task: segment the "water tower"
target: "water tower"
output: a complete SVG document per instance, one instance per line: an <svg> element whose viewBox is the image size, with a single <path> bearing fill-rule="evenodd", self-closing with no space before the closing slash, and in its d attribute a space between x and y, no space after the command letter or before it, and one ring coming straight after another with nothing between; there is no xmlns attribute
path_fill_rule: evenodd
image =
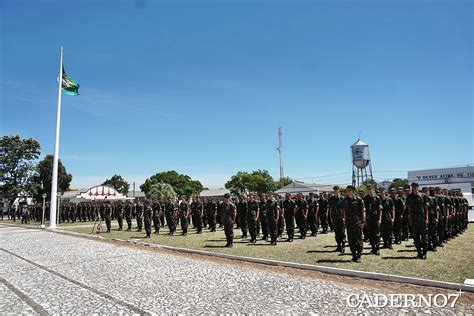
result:
<svg viewBox="0 0 474 316"><path fill-rule="evenodd" d="M352 183L354 186L358 186L368 181L373 179L371 163L369 150L369 146L365 143L359 139L351 146L352 162Z"/></svg>

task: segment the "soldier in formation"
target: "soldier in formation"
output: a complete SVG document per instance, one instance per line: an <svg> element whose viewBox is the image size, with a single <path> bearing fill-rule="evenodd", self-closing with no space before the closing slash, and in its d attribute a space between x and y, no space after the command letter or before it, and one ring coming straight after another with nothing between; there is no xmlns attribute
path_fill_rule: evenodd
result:
<svg viewBox="0 0 474 316"><path fill-rule="evenodd" d="M224 197L224 201L221 206L222 223L224 227L224 230L227 242L225 246L229 248L233 247L233 241L234 237L233 233L233 229L236 218L236 208L234 204L230 200L230 195L225 193Z"/></svg>
<svg viewBox="0 0 474 316"><path fill-rule="evenodd" d="M360 262L363 248L363 229L366 224L366 211L365 204L363 199L355 195L355 186L347 186L346 190L347 192L347 196L343 201L344 215L344 219L347 229L347 234L349 246L352 254L352 262ZM374 251L374 247L372 247L372 251Z"/></svg>
<svg viewBox="0 0 474 316"><path fill-rule="evenodd" d="M340 186L333 186L333 195L329 198L328 202L330 222L331 222L335 233L335 240L337 245L336 252L345 253L345 246L346 238L345 231L344 210L343 205L344 199L340 193Z"/></svg>

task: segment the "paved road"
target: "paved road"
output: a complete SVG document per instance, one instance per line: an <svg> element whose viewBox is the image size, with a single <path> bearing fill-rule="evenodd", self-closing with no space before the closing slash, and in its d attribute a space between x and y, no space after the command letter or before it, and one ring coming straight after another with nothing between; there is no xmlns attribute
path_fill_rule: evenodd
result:
<svg viewBox="0 0 474 316"><path fill-rule="evenodd" d="M347 296L352 293L363 293L372 294L365 289L331 281L244 267L160 252L153 252L96 241L57 234L45 231L11 227L0 225L0 313L38 313L42 314L61 313L101 314L120 313L130 314L167 313L299 313L344 313L353 311L346 303ZM437 309L439 313L472 312L472 308L457 303L455 309L449 308ZM357 311L396 313L427 310L392 309L384 308Z"/></svg>

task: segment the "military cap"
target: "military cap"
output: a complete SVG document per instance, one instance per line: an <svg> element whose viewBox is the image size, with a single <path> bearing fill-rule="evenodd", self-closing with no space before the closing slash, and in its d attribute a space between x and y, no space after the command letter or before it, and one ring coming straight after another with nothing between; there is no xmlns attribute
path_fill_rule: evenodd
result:
<svg viewBox="0 0 474 316"><path fill-rule="evenodd" d="M368 188L372 188L372 185L371 184L367 184L366 187Z"/></svg>
<svg viewBox="0 0 474 316"><path fill-rule="evenodd" d="M378 191L381 192L385 191L386 190L382 187L380 187Z"/></svg>
<svg viewBox="0 0 474 316"><path fill-rule="evenodd" d="M351 185L349 185L345 188L348 190L355 190L355 187Z"/></svg>
<svg viewBox="0 0 474 316"><path fill-rule="evenodd" d="M224 198L230 198L230 196L227 192L225 195L224 193Z"/></svg>
<svg viewBox="0 0 474 316"><path fill-rule="evenodd" d="M405 189L402 187L398 187L398 191L403 191Z"/></svg>
<svg viewBox="0 0 474 316"><path fill-rule="evenodd" d="M333 190L339 190L340 188L340 187L336 185L336 186L333 187Z"/></svg>
<svg viewBox="0 0 474 316"><path fill-rule="evenodd" d="M302 196L303 195L300 191L297 195Z"/></svg>
<svg viewBox="0 0 474 316"><path fill-rule="evenodd" d="M433 187L429 187L429 189L428 187L429 191L433 191L436 189Z"/></svg>
<svg viewBox="0 0 474 316"><path fill-rule="evenodd" d="M391 192L395 192L397 190L395 188L391 188L390 191Z"/></svg>
<svg viewBox="0 0 474 316"><path fill-rule="evenodd" d="M419 187L419 184L416 182L412 182L411 185L413 187Z"/></svg>

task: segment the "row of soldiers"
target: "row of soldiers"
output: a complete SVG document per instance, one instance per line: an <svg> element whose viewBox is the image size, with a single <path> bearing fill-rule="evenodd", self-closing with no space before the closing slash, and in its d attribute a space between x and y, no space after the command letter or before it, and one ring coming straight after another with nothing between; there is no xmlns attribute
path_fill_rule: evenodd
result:
<svg viewBox="0 0 474 316"><path fill-rule="evenodd" d="M370 254L379 255L380 235L383 240L383 247L392 248L393 237L397 244L409 238L413 238L417 253L417 258L426 259L428 250L436 251L436 247L443 247L447 241L462 233L467 229L469 205L467 199L463 197L461 192L444 190L440 188L423 188L423 192L419 192L419 183L411 183L411 191L404 192L402 188L390 190L389 197L382 188L377 196L369 185L367 195L362 198L354 195L354 187L350 186L347 189L347 197L343 200L344 222L347 227L348 240L353 256L353 261L360 261L362 250L363 240L369 241L372 249Z"/></svg>
<svg viewBox="0 0 474 316"><path fill-rule="evenodd" d="M354 261L360 261L363 241L369 241L372 248L371 254L380 255L380 242L382 237L383 243L382 248L392 248L392 242L398 244L413 237L419 258L426 259L427 250L435 251L450 239L461 233L468 227L468 202L459 191L450 191L439 188L424 188L422 193L418 194L418 185L414 183L411 191L391 189L389 193L382 189L376 194L369 184L365 197L361 191L357 197L353 187L348 185L346 197L341 196L339 187L335 186L333 194L329 197L323 193L320 197L311 193L306 197L299 193L294 200L290 193L284 199L274 194L240 196L237 201L231 201L227 194L222 203L211 200L193 199L190 205L184 196L178 204L172 198L168 201L150 201L140 202L135 206L138 230L142 229L142 217L145 222L145 229L149 238L152 221L155 227L155 232L159 232L159 226L164 224L163 213L172 236L175 232L177 223L181 222L182 234L187 235L188 225L191 221L199 234L208 223L210 231L215 231L217 222L224 226L227 239L226 247L232 247L234 223L242 230L242 238L246 238L249 232L251 243L255 243L261 230L264 240L270 239L271 245L276 245L278 237L282 236L285 226L288 237L287 241L292 243L295 232L295 222L300 234L299 238L305 239L309 230L312 236L316 236L321 225L323 234L328 231L328 227L335 232L337 247L335 251L345 252L346 232Z"/></svg>
<svg viewBox="0 0 474 316"><path fill-rule="evenodd" d="M59 214L60 222L91 221L98 219L105 219L107 229L110 233L112 219L117 219L121 231L126 220L128 230L132 230L132 218L136 218L138 231L146 230L146 237L150 237L152 224L156 234L166 223L170 235L175 234L177 225L181 224L182 234L186 236L191 222L199 235L206 226L212 232L216 231L216 225L223 226L227 239L226 247L232 247L234 223L241 229L243 239L250 233L250 243L256 243L258 237L262 231L262 239L270 241L271 245L276 245L278 237L281 237L286 226L287 241L292 243L295 232L295 222L301 239L305 239L309 231L312 236L316 236L321 226L323 234L329 230L334 230L337 247L334 251L345 252L346 232L354 261L359 261L362 250L361 243L368 240L372 248L371 254L380 255L380 243L382 238L384 248L392 248L392 243L398 244L413 237L418 253L418 257L424 259L428 250L436 251L436 247L442 247L449 240L465 230L468 222L468 203L460 191L450 191L439 188L423 188L423 193L418 194L418 185L412 184L412 191L401 188L391 189L389 193L382 189L376 194L369 184L366 196L360 191L358 197L353 186L348 186L346 196L341 196L339 187L335 186L331 195L322 194L318 196L311 193L305 197L299 193L295 199L288 193L284 199L275 194L241 196L231 202L230 196L226 195L223 202L211 199L193 198L190 204L185 196L178 202L174 199L160 200L106 202L61 203ZM358 226L362 227L360 234L353 230ZM33 213L39 214L39 204ZM46 213L50 212L47 205ZM416 197L413 196L416 187Z"/></svg>

